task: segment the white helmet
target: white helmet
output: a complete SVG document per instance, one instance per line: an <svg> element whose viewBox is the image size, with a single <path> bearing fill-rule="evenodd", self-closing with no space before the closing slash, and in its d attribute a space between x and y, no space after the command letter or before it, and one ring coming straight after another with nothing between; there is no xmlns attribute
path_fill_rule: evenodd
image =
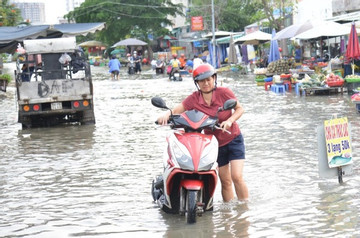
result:
<svg viewBox="0 0 360 238"><path fill-rule="evenodd" d="M137 54L137 51L133 51L133 54Z"/></svg>

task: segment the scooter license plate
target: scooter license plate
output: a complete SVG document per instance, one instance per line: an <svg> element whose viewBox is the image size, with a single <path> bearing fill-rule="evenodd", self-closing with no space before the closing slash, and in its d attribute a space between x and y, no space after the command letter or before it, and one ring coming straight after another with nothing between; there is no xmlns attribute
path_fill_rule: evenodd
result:
<svg viewBox="0 0 360 238"><path fill-rule="evenodd" d="M180 75L179 73L175 73L174 75L177 79L178 77L179 79Z"/></svg>
<svg viewBox="0 0 360 238"><path fill-rule="evenodd" d="M61 110L62 108L62 103L61 102L57 102L55 103L51 103L51 110Z"/></svg>

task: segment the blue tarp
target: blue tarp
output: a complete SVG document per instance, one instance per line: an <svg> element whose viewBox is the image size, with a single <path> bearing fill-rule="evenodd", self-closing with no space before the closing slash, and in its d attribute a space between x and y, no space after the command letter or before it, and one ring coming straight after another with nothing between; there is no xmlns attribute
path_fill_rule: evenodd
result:
<svg viewBox="0 0 360 238"><path fill-rule="evenodd" d="M95 31L103 29L106 23L76 23L72 24L70 23L68 24L42 25L31 26L1 27L0 28L0 53L12 53L16 50L17 44L21 42L26 39L47 38L52 38L57 37L68 36L85 35L89 33L94 33Z"/></svg>
<svg viewBox="0 0 360 238"><path fill-rule="evenodd" d="M280 58L280 54L277 40L273 38L276 36L276 32L274 28L272 31L272 38L270 46L270 51L268 59L268 63L279 60Z"/></svg>
<svg viewBox="0 0 360 238"><path fill-rule="evenodd" d="M221 64L221 62L224 62L227 56L226 45L222 44L223 45L216 45L215 50L216 50L215 59L216 63L212 62L213 60L213 43L212 45L210 40L208 43L209 55L209 59L210 57L209 63L215 67L216 68L220 68Z"/></svg>

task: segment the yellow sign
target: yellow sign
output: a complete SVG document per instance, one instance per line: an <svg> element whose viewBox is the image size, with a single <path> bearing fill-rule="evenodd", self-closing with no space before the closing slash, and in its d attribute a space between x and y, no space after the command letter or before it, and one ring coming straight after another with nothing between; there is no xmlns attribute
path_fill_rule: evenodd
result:
<svg viewBox="0 0 360 238"><path fill-rule="evenodd" d="M350 135L348 121L346 117L342 118L337 118L329 120L324 121L325 136L326 142L326 146L328 162L330 168L342 166L352 163L352 152L351 148Z"/></svg>

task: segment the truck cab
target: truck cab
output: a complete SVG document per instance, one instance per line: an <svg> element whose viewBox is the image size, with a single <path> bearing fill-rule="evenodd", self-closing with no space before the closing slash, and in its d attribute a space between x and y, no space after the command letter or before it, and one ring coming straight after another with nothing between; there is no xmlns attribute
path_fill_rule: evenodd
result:
<svg viewBox="0 0 360 238"><path fill-rule="evenodd" d="M64 123L95 124L93 93L93 88L90 67L82 50L76 47L76 42L75 37L69 37L67 38L39 39L29 40L24 40L24 49L21 50L17 60L17 66L15 71L18 111L18 122L22 124L22 129L37 127L52 126Z"/></svg>

